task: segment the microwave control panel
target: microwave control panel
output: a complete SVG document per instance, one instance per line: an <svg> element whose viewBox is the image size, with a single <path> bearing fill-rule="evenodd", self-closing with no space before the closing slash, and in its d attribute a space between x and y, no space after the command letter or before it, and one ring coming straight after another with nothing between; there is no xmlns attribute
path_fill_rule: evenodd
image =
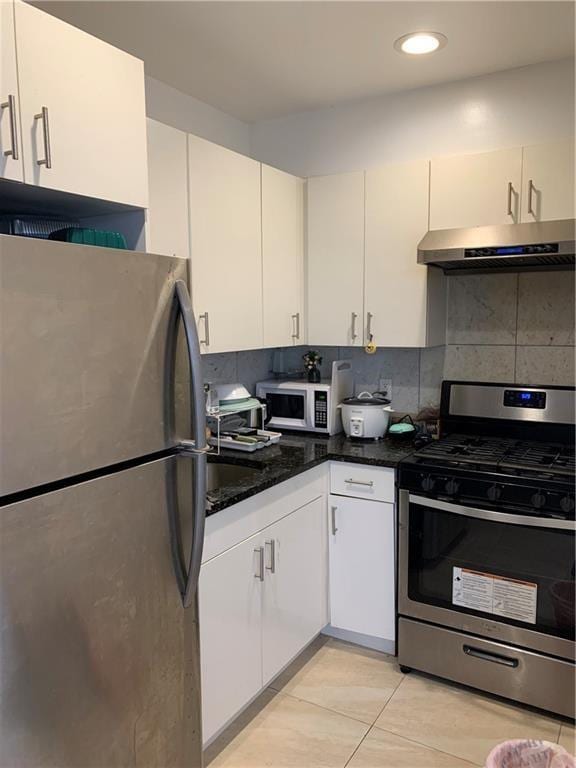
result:
<svg viewBox="0 0 576 768"><path fill-rule="evenodd" d="M326 429L328 426L328 393L325 391L314 391L314 424L315 428L321 428Z"/></svg>

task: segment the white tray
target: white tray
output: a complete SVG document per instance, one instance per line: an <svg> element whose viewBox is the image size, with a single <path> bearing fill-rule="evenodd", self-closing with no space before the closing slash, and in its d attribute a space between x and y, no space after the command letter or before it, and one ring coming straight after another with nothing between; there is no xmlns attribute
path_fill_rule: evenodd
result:
<svg viewBox="0 0 576 768"><path fill-rule="evenodd" d="M281 437L281 433L264 430L257 430L256 436L262 435L269 438L267 442L247 443L236 441L232 438L224 436L220 438L220 447L238 451L251 453L271 445L278 443ZM208 439L208 444L218 448L218 440L215 436Z"/></svg>

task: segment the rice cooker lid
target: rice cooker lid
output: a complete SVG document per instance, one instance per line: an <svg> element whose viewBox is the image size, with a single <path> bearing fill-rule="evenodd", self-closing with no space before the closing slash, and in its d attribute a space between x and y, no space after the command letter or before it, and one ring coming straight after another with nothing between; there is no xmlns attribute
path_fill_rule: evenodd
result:
<svg viewBox="0 0 576 768"><path fill-rule="evenodd" d="M357 406L374 406L381 407L389 405L391 401L378 393L371 394L366 392L362 392L356 397L345 398L342 402L344 405Z"/></svg>

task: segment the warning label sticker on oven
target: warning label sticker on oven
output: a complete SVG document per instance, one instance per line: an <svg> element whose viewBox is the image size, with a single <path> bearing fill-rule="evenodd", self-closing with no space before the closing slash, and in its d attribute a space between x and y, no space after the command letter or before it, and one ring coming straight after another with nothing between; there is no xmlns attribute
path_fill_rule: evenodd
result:
<svg viewBox="0 0 576 768"><path fill-rule="evenodd" d="M453 567L452 603L456 605L509 618L519 621L536 624L537 595L537 584L530 582L506 578L496 575L457 567Z"/></svg>

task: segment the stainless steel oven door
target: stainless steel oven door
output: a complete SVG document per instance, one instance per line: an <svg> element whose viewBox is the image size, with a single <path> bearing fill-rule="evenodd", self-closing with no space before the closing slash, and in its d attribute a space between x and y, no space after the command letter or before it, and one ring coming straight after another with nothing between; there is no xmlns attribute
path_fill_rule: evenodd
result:
<svg viewBox="0 0 576 768"><path fill-rule="evenodd" d="M400 615L429 622L567 659L574 659L574 535L576 524L572 521L500 512L495 509L481 509L419 496L402 489L399 493L399 549L398 608ZM526 586L527 601L534 597L534 616L513 617L513 607L500 616L486 603L487 610L479 610L460 601L454 585L459 573L462 569L476 577L481 591L483 577L501 579L504 585L511 585L513 604L515 583Z"/></svg>

